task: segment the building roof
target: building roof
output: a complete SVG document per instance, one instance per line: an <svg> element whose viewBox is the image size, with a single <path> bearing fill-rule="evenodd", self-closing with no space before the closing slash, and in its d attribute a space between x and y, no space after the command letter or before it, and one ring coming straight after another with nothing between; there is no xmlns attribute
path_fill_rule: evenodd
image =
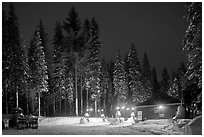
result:
<svg viewBox="0 0 204 137"><path fill-rule="evenodd" d="M151 97L151 98L144 102L137 104L137 106L153 105L163 104L176 103L180 103L180 100L177 99L170 96L165 93L161 93L160 91L160 93Z"/></svg>

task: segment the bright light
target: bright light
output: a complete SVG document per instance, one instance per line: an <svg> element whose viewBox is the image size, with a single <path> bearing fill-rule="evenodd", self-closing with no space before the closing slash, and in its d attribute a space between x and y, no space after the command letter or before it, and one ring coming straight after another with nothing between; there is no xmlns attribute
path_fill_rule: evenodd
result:
<svg viewBox="0 0 204 137"><path fill-rule="evenodd" d="M116 108L117 110L121 108L119 107Z"/></svg>
<svg viewBox="0 0 204 137"><path fill-rule="evenodd" d="M97 111L100 112L100 110Z"/></svg>
<svg viewBox="0 0 204 137"><path fill-rule="evenodd" d="M91 109L90 107L90 111L93 111L92 107Z"/></svg>
<svg viewBox="0 0 204 137"><path fill-rule="evenodd" d="M104 111L102 108L101 111Z"/></svg>
<svg viewBox="0 0 204 137"><path fill-rule="evenodd" d="M127 108L128 111L130 108Z"/></svg>
<svg viewBox="0 0 204 137"><path fill-rule="evenodd" d="M122 106L122 110L123 109L126 107Z"/></svg>
<svg viewBox="0 0 204 137"><path fill-rule="evenodd" d="M157 108L162 109L165 107L161 105Z"/></svg>
<svg viewBox="0 0 204 137"><path fill-rule="evenodd" d="M131 109L134 110L134 107Z"/></svg>
<svg viewBox="0 0 204 137"><path fill-rule="evenodd" d="M86 109L86 111L89 111L89 109Z"/></svg>

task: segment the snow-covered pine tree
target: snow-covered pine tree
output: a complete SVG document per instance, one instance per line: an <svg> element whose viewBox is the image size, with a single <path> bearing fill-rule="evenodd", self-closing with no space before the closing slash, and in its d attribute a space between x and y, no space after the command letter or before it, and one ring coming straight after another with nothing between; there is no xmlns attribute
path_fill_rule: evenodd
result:
<svg viewBox="0 0 204 137"><path fill-rule="evenodd" d="M202 3L200 2L190 2L186 4L187 9L186 18L189 23L189 25L187 31L186 31L183 43L184 47L183 50L186 55L187 55L188 59L187 70L186 75L188 80L190 80L187 82L192 84L192 85L196 82L199 88L198 92L195 93L195 96L197 96L197 99L195 99L195 102L200 102L201 105L202 103Z"/></svg>
<svg viewBox="0 0 204 137"><path fill-rule="evenodd" d="M48 86L51 87L52 87L51 79L50 79L52 76L52 69L53 65L52 67L53 58L52 55L53 57L52 53L54 51L52 51L53 49L52 48L54 47L50 46L49 42L48 44L48 35L45 30L46 30L43 23L42 19L40 19L39 22L38 27L39 25L40 34L40 38L42 42L42 44L41 44L43 47L43 51L45 55L45 60L47 64L47 69L48 67L47 72L48 70L47 74L49 78L47 82L48 82ZM45 116L46 107L45 104L46 106L47 96L48 96L47 93L43 93L42 96L42 100L43 104L42 105L42 109Z"/></svg>
<svg viewBox="0 0 204 137"><path fill-rule="evenodd" d="M109 89L106 96L107 97L106 100L106 105L107 115L111 116L112 115L115 113L114 109L113 109L117 102L117 100L114 96L114 83L113 85L114 81L113 83L114 69L114 63L111 59L107 66L107 68L109 79Z"/></svg>
<svg viewBox="0 0 204 137"><path fill-rule="evenodd" d="M126 75L126 80L128 84L128 89L127 94L128 92L127 99L127 104L130 105L133 103L132 98L132 90L130 90L130 85L129 84L130 80L129 73L129 65L128 54L130 53L126 53L124 56L124 63Z"/></svg>
<svg viewBox="0 0 204 137"><path fill-rule="evenodd" d="M149 61L146 53L144 53L142 68L142 78L141 78L143 85L144 91L145 89L146 97L147 99L151 97L152 93L152 82L151 78L152 74L151 73L151 69Z"/></svg>
<svg viewBox="0 0 204 137"><path fill-rule="evenodd" d="M3 74L3 81L6 82L6 86L8 92L9 90L8 103L8 108L10 108L10 113L13 108L18 107L23 107L21 102L21 104L20 105L19 98L23 97L23 96L26 91L26 86L28 85L24 84L27 82L26 77L27 72L26 71L26 58L25 47L23 44L22 35L21 37L18 21L13 4L10 4L9 15L7 22L4 18L4 25L6 25L7 33L4 33L4 37L2 45L3 50L5 51L2 62L3 62ZM5 55L6 52L6 57Z"/></svg>
<svg viewBox="0 0 204 137"><path fill-rule="evenodd" d="M35 81L34 82L35 87L34 88L37 94L38 100L38 115L41 116L41 100L40 102L42 92L48 92L48 84L47 79L48 81L47 68L47 64L45 60L45 55L43 51L43 48L40 37L40 31L38 26L36 26L35 35L33 41L36 48L36 56L35 54L36 60L35 64L36 66L36 70L34 70L33 75Z"/></svg>
<svg viewBox="0 0 204 137"><path fill-rule="evenodd" d="M168 89L168 94L171 96L180 100L182 100L183 95L184 93L182 92L186 90L186 78L185 74L187 70L183 62L182 62L178 68L177 69L175 73L173 70L172 75L172 77L169 90Z"/></svg>
<svg viewBox="0 0 204 137"><path fill-rule="evenodd" d="M76 12L74 7L72 7L69 12L68 17L67 16L66 21L63 22L63 28L65 31L67 35L66 36L66 47L68 52L71 51L75 52L74 53L74 56L75 60L73 65L72 68L74 65L74 72L72 73L75 73L75 106L76 114L78 117L78 92L77 88L78 84L78 68L80 64L81 56L80 56L82 52L82 47L80 47L84 44L81 44L81 38L80 34L81 26L80 20L78 16L78 13Z"/></svg>
<svg viewBox="0 0 204 137"><path fill-rule="evenodd" d="M128 96L132 97L132 102L136 103L134 104L140 103L144 101L146 101L146 97L145 90L144 91L143 86L141 80L141 70L139 61L136 49L133 43L132 43L128 56L128 64L129 84L128 82L130 90L129 94L131 94Z"/></svg>
<svg viewBox="0 0 204 137"><path fill-rule="evenodd" d="M55 100L59 102L59 115L61 115L61 107L62 95L64 91L65 87L65 63L63 59L62 52L64 44L64 37L61 26L60 22L56 22L55 30L55 34L53 40L54 47L53 56L54 71L53 82L53 101L55 101ZM55 103L56 102L53 102L53 106Z"/></svg>
<svg viewBox="0 0 204 137"><path fill-rule="evenodd" d="M160 83L161 87L161 91L165 93L167 93L169 89L170 85L170 78L168 72L166 68L165 67L162 71L161 76L162 74L162 79Z"/></svg>
<svg viewBox="0 0 204 137"><path fill-rule="evenodd" d="M127 94L128 88L128 84L126 80L126 75L124 66L124 62L120 54L120 52L119 52L116 58L116 60L114 66L113 80L114 88L114 97L116 98L117 104L118 105L122 105L126 104L127 95L128 93Z"/></svg>
<svg viewBox="0 0 204 137"><path fill-rule="evenodd" d="M100 52L101 46L102 44L98 41L99 31L99 27L95 19L93 18L92 17L90 29L90 34L91 34L89 43L90 43L89 51L90 51L88 59L88 63L89 69L90 71L88 75L89 75L89 82L90 87L91 97L94 101L95 107L95 114L97 114L97 104L99 100L102 93L101 88L101 74L102 68L100 60L101 60Z"/></svg>
<svg viewBox="0 0 204 137"><path fill-rule="evenodd" d="M103 59L102 62L102 68L101 72L102 70L101 77L101 88L102 92L100 102L100 107L102 108L106 108L106 99L107 93L110 87L109 86L109 78L107 69L107 65L105 61L105 59Z"/></svg>
<svg viewBox="0 0 204 137"><path fill-rule="evenodd" d="M72 106L71 108L73 101L74 103L74 96L73 98L74 92L74 83L73 74L71 72L70 70L66 76L65 83L65 95L67 99L67 100L69 103L69 109L70 107L69 112L70 116L71 114L71 110Z"/></svg>
<svg viewBox="0 0 204 137"><path fill-rule="evenodd" d="M186 18L189 23L188 29L187 29L183 43L184 47L183 50L186 55L187 55L188 59L187 70L186 75L189 81L190 80L196 82L198 78L198 85L201 89L202 87L202 3L200 2L190 2L186 4L187 11L186 16Z"/></svg>
<svg viewBox="0 0 204 137"><path fill-rule="evenodd" d="M10 84L9 79L9 73L8 69L9 67L9 63L8 65L9 61L7 55L9 54L8 47L8 27L6 14L4 10L2 10L2 113L4 114L8 114L9 112L8 102L9 96L9 82Z"/></svg>
<svg viewBox="0 0 204 137"><path fill-rule="evenodd" d="M180 90L179 92L180 88L178 77L177 77L175 72L173 70L172 75L172 77L170 85L170 87L167 93L169 93L167 94L177 99L181 100L181 94Z"/></svg>

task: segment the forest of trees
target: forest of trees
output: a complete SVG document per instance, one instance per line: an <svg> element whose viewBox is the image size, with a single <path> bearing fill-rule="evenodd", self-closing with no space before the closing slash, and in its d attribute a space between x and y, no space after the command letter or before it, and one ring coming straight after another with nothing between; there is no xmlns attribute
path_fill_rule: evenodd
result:
<svg viewBox="0 0 204 137"><path fill-rule="evenodd" d="M130 46L129 52L123 57L119 51L114 61L111 60L106 62L101 53L102 44L99 40L100 29L95 18L87 19L82 23L74 7L70 9L68 14L63 22L56 21L54 33L54 37L50 38L46 31L46 29L41 18L33 31L29 45L26 46L20 31L20 25L13 4L11 4L8 15L3 11L2 16L2 112L5 114L13 113L14 108L19 107L23 109L25 114L30 114L42 116L73 116L84 115L85 111L90 108L94 109L95 114L103 109L107 116L114 115L115 106L122 105L136 105L149 99L157 94L162 93L167 94L182 101L191 109L192 104L202 101L202 41L201 28L202 22L201 3L187 3L186 6L187 11L185 16L189 24L183 42L184 46L183 50L188 58L187 64L181 62L180 66L170 73L168 72L167 68L164 67L161 73L161 80L158 81L156 69L150 65L147 53L145 52L141 63L138 55L137 50L133 42Z"/></svg>

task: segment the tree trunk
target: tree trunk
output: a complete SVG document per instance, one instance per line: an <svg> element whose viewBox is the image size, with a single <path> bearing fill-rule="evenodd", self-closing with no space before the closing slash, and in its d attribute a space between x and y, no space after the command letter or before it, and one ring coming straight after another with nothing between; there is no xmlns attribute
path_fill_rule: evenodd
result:
<svg viewBox="0 0 204 137"><path fill-rule="evenodd" d="M16 92L16 108L20 107L19 106L18 95L18 87L17 85Z"/></svg>
<svg viewBox="0 0 204 137"><path fill-rule="evenodd" d="M81 86L80 84L81 88L81 116L83 116L83 98L82 89L83 91L82 86L82 75L81 78L81 84L80 82Z"/></svg>
<svg viewBox="0 0 204 137"><path fill-rule="evenodd" d="M77 87L77 66L75 64L75 88L76 100L75 99L76 107L76 116L78 116L78 100Z"/></svg>
<svg viewBox="0 0 204 137"><path fill-rule="evenodd" d="M87 108L86 109L90 108L89 107L88 104L89 106L88 101L88 89L87 87L86 98L86 102Z"/></svg>
<svg viewBox="0 0 204 137"><path fill-rule="evenodd" d="M72 104L70 102L69 104L69 114L71 117L71 110L72 106L71 108Z"/></svg>
<svg viewBox="0 0 204 137"><path fill-rule="evenodd" d="M55 116L55 98L53 101L53 116Z"/></svg>
<svg viewBox="0 0 204 137"><path fill-rule="evenodd" d="M39 96L38 99L38 113L40 118L41 114L40 112L41 110L41 106L40 108L41 105L40 100L41 94L40 96L40 91L38 91Z"/></svg>
<svg viewBox="0 0 204 137"><path fill-rule="evenodd" d="M5 97L6 109L6 114L8 114L8 84L6 84Z"/></svg>
<svg viewBox="0 0 204 137"><path fill-rule="evenodd" d="M95 97L95 116L97 116L97 101Z"/></svg>
<svg viewBox="0 0 204 137"><path fill-rule="evenodd" d="M32 115L34 115L34 105L35 101L34 97L31 97L32 103L32 109L31 107L32 111Z"/></svg>
<svg viewBox="0 0 204 137"><path fill-rule="evenodd" d="M27 92L27 99L26 103L27 111L27 115L29 115L29 95ZM26 91L28 92L28 90Z"/></svg>
<svg viewBox="0 0 204 137"><path fill-rule="evenodd" d="M46 100L44 98L44 116L46 116Z"/></svg>
<svg viewBox="0 0 204 137"><path fill-rule="evenodd" d="M59 116L61 116L61 100L60 98L59 105Z"/></svg>
<svg viewBox="0 0 204 137"><path fill-rule="evenodd" d="M67 111L67 98L65 96L64 103L64 114L66 117Z"/></svg>

